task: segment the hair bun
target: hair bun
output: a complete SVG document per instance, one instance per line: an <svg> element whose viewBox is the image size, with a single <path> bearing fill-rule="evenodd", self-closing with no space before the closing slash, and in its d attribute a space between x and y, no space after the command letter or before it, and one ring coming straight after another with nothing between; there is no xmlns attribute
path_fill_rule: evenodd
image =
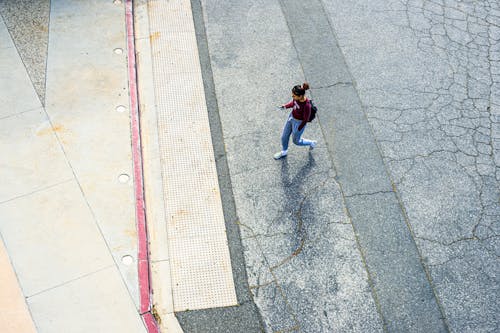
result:
<svg viewBox="0 0 500 333"><path fill-rule="evenodd" d="M302 88L305 90L309 90L310 87L308 83L307 84L306 82L302 84Z"/></svg>

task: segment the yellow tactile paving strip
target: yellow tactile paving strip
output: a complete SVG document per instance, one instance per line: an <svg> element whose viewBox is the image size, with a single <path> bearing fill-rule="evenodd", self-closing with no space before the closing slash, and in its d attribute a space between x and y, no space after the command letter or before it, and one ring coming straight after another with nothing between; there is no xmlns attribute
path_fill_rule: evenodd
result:
<svg viewBox="0 0 500 333"><path fill-rule="evenodd" d="M3 333L27 333L36 332L36 330L29 312L23 295L20 288L2 240L0 238L0 331Z"/></svg>
<svg viewBox="0 0 500 333"><path fill-rule="evenodd" d="M179 311L191 310L236 305L237 301L233 281L231 265L210 131L209 123L190 1L186 0L174 0L170 1L149 1L150 37L156 100L158 116L158 127L163 179L168 240L174 310Z"/></svg>

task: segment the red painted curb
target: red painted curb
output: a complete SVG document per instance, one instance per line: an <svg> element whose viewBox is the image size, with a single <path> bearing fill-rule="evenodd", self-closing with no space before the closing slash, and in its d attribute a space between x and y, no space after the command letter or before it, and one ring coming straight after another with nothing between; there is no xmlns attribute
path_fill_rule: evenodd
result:
<svg viewBox="0 0 500 333"><path fill-rule="evenodd" d="M138 102L136 63L134 37L133 0L126 0L125 5L125 9L127 37L128 63L131 125L132 156L133 162L135 195L136 203L136 217L138 240L138 275L140 299L140 313L149 333L159 333L159 329L155 319L151 312L152 295L151 295L147 229L145 212L144 189L141 142L140 133L140 126Z"/></svg>
<svg viewBox="0 0 500 333"><path fill-rule="evenodd" d="M145 324L149 333L159 333L159 329L155 319L153 315L149 312L144 314L143 313L142 317Z"/></svg>

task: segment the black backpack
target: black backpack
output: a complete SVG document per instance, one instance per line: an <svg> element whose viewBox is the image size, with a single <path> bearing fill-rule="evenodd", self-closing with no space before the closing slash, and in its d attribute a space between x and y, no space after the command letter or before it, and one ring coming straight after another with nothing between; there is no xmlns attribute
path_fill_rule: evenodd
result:
<svg viewBox="0 0 500 333"><path fill-rule="evenodd" d="M309 102L311 106L311 112L310 117L308 121L309 122L310 122L315 119L317 111L317 107L313 104L312 100L309 100Z"/></svg>

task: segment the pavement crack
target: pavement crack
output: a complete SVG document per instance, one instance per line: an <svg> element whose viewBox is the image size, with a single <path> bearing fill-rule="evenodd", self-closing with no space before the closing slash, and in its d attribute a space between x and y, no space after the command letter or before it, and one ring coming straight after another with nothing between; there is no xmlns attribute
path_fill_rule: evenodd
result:
<svg viewBox="0 0 500 333"><path fill-rule="evenodd" d="M351 82L336 82L336 83L328 85L322 86L311 87L311 91L312 90L326 89L338 86L351 86L354 84Z"/></svg>
<svg viewBox="0 0 500 333"><path fill-rule="evenodd" d="M300 330L300 325L298 325L288 328L282 329L277 331L273 331L273 333L283 333L296 332Z"/></svg>
<svg viewBox="0 0 500 333"><path fill-rule="evenodd" d="M115 268L117 266L113 265L109 265L104 267L103 267L94 271L84 274L80 276L63 282L57 285L55 285L51 287L37 292L33 294L29 295L26 296L27 300L29 298L35 297L41 294L52 291L53 290L70 284L79 280L81 280L88 277L101 272L107 270L111 268Z"/></svg>
<svg viewBox="0 0 500 333"><path fill-rule="evenodd" d="M271 272L272 271L284 265L290 261L301 253L302 253L304 247L307 239L307 233L304 227L304 222L302 214L302 209L303 211L304 204L309 197L318 191L323 187L324 187L329 180L334 179L334 177L329 177L305 194L300 202L299 207L296 214L298 221L297 230L297 234L301 235L299 242L299 244L291 254L276 264L270 267Z"/></svg>
<svg viewBox="0 0 500 333"><path fill-rule="evenodd" d="M359 193L347 195L345 195L345 198L350 198L364 196L371 196L381 194L387 194L394 193L394 191L392 190L388 190L386 191L380 191L363 193Z"/></svg>
<svg viewBox="0 0 500 333"><path fill-rule="evenodd" d="M249 286L250 289L257 289L265 287L270 285L276 282L274 281L270 281L265 283L254 285Z"/></svg>
<svg viewBox="0 0 500 333"><path fill-rule="evenodd" d="M444 242L439 240L429 238L420 236L415 236L415 238L429 242L437 244L444 246L450 246L463 242L481 240L476 236L465 237L456 239L448 242Z"/></svg>
<svg viewBox="0 0 500 333"><path fill-rule="evenodd" d="M247 237L242 237L242 239L256 239L257 237L257 235L253 229L253 228L243 223L239 220L237 220L236 219L235 224L248 230L251 234L251 236Z"/></svg>

